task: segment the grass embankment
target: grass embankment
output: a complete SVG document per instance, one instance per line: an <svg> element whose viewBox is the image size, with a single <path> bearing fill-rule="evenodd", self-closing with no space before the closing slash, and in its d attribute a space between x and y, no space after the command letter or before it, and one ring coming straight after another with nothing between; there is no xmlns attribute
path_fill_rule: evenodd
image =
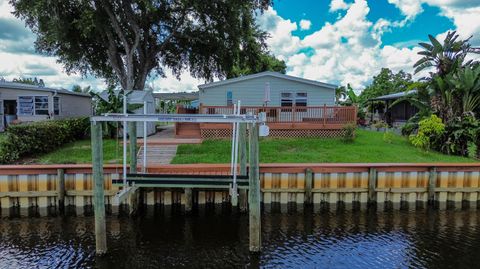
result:
<svg viewBox="0 0 480 269"><path fill-rule="evenodd" d="M67 144L63 147L55 151L34 158L28 162L32 163L47 164L74 164L91 163L91 139L74 142ZM104 163L122 163L123 153L123 148L121 142L114 139L103 139L103 153Z"/></svg>
<svg viewBox="0 0 480 269"><path fill-rule="evenodd" d="M398 135L393 136L392 143L388 143L383 140L383 133L363 130L356 130L357 138L352 142L346 143L338 139L320 139L316 138L300 139L279 139L265 138L260 140L260 162L265 163L411 163L434 162L474 162L475 160L467 158L446 155L436 152L426 152L414 147L408 142L406 138ZM230 163L231 142L223 140L208 140L199 145L179 145L176 157L171 162L177 164L200 163Z"/></svg>

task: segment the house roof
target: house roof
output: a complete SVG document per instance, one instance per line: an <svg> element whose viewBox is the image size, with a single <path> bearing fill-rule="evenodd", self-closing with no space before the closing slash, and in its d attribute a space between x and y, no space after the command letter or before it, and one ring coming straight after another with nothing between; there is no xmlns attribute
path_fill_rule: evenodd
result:
<svg viewBox="0 0 480 269"><path fill-rule="evenodd" d="M225 80L204 84L197 87L200 89L205 89L217 86L230 84L256 78L268 76L285 79L294 81L307 84L328 88L333 90L338 87L335 85L302 78L297 77L283 74L276 72L268 71L258 73Z"/></svg>
<svg viewBox="0 0 480 269"><path fill-rule="evenodd" d="M162 100L189 100L189 101L193 100L197 100L199 97L199 93L197 92L178 92L174 93L153 93L154 98L156 98Z"/></svg>
<svg viewBox="0 0 480 269"><path fill-rule="evenodd" d="M143 104L145 100L151 99L150 98L150 96L153 100L152 92L150 91L146 91L134 90L133 92L128 95L128 99L127 99L129 103L139 103ZM108 92L107 90L100 92L99 96L106 101L108 101ZM120 94L121 91L117 90L114 91L116 95Z"/></svg>
<svg viewBox="0 0 480 269"><path fill-rule="evenodd" d="M90 94L73 92L65 89L58 89L39 86L13 82L0 81L0 88L20 90L27 90L31 91L48 92L64 94L73 95L81 97L86 97L91 98Z"/></svg>
<svg viewBox="0 0 480 269"><path fill-rule="evenodd" d="M378 101L395 100L408 95L416 93L416 90L409 90L411 91L407 91L390 94L376 97L369 100Z"/></svg>

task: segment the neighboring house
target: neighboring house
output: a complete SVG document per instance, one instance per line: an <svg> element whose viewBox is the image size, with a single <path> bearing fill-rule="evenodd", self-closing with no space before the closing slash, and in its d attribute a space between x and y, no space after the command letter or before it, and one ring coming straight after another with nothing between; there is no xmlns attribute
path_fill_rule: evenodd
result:
<svg viewBox="0 0 480 269"><path fill-rule="evenodd" d="M136 90L129 94L127 100L129 104L135 104L143 106L133 111L135 115L136 114L144 114L144 107L148 108L147 109L147 114L155 114L155 99L151 91L140 91ZM154 122L147 122L147 136L154 134L156 131ZM143 130L144 122L137 122L137 137L144 137ZM108 91L103 91L100 95L101 98L108 101ZM115 94L120 94L120 91L115 91Z"/></svg>
<svg viewBox="0 0 480 269"><path fill-rule="evenodd" d="M241 102L241 106L267 106L271 107L288 106L331 106L335 105L335 85L282 74L280 73L267 71L251 75L200 85L199 86L199 101L201 105L208 106L226 106L236 104L239 99Z"/></svg>
<svg viewBox="0 0 480 269"><path fill-rule="evenodd" d="M88 116L92 116L92 103L90 94L77 93L62 89L57 89L33 85L10 82L0 81L0 131L4 131L5 127L15 121L22 122L30 122L51 119L59 119L71 117Z"/></svg>
<svg viewBox="0 0 480 269"><path fill-rule="evenodd" d="M407 92L402 92L381 96L372 99L369 101L383 101L385 104L385 110L380 113L378 113L381 119L391 126L402 126L412 117L418 112L418 109L409 102L405 100L399 102L392 106L395 101L408 95L416 93L416 90L412 90Z"/></svg>
<svg viewBox="0 0 480 269"><path fill-rule="evenodd" d="M356 124L356 107L335 106L335 90L337 86L330 84L268 71L226 80L199 85L199 108L196 113L207 114L232 114L234 104L241 102L241 114L251 113L256 114L264 112L267 118L267 124L270 128L270 136L275 137L333 137L343 135L345 124ZM231 125L225 124L204 123L200 124L190 123L177 123L176 128L176 137L197 137L208 138L231 137ZM179 107L176 111L183 111Z"/></svg>

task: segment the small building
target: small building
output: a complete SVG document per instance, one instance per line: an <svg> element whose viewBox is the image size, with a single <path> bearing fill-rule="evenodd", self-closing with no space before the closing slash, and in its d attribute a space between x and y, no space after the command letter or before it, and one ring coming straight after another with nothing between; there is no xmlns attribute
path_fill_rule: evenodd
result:
<svg viewBox="0 0 480 269"><path fill-rule="evenodd" d="M211 83L199 85L199 101L202 106L227 106L235 104L240 100L242 106L268 106L272 107L311 106L331 106L335 105L335 93L336 85L301 78L287 75L276 72L267 71L262 73L253 74Z"/></svg>
<svg viewBox="0 0 480 269"><path fill-rule="evenodd" d="M148 108L147 109L147 114L155 114L155 99L151 91L144 91L136 90L128 94L127 100L128 104L133 105L141 105L141 107L134 110L133 113L136 114L144 114L144 107ZM156 131L155 122L147 122L147 136L154 134ZM144 137L143 129L143 122L137 122L137 137ZM108 100L108 91L103 91L100 95L101 99ZM116 95L120 94L120 91L115 91Z"/></svg>
<svg viewBox="0 0 480 269"><path fill-rule="evenodd" d="M381 119L385 121L389 125L395 127L404 125L411 117L418 113L418 109L409 102L407 100L403 100L397 103L392 106L395 101L408 95L415 94L417 90L412 90L407 92L402 92L385 95L373 98L369 101L380 101L384 102L385 106L385 110L378 113Z"/></svg>
<svg viewBox="0 0 480 269"><path fill-rule="evenodd" d="M64 89L57 89L40 86L19 83L0 81L0 131L4 131L7 126L13 122L31 122L52 119L60 119L72 117L88 116L92 116L92 100L90 94L72 92Z"/></svg>

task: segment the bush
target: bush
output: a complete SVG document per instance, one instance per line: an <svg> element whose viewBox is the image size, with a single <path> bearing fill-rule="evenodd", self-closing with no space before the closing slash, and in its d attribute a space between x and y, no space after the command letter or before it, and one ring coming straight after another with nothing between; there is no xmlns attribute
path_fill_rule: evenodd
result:
<svg viewBox="0 0 480 269"><path fill-rule="evenodd" d="M384 128L388 128L388 124L385 122L381 120L378 121L372 124L372 128L373 127L378 130Z"/></svg>
<svg viewBox="0 0 480 269"><path fill-rule="evenodd" d="M67 143L84 138L88 136L90 123L87 117L76 118L61 120L53 120L37 122L26 124L13 125L8 127L5 133L5 137L0 143L0 163L11 163L16 161L23 157L33 155L50 152Z"/></svg>
<svg viewBox="0 0 480 269"><path fill-rule="evenodd" d="M386 130L388 131L384 132L383 139L383 141L389 144L393 143L394 135L390 130Z"/></svg>
<svg viewBox="0 0 480 269"><path fill-rule="evenodd" d="M432 147L432 141L437 140L442 135L445 130L445 124L443 124L441 119L435 115L432 115L428 118L424 119L419 122L418 133L415 135L410 135L409 139L411 143L415 146L423 149L428 150Z"/></svg>
<svg viewBox="0 0 480 269"><path fill-rule="evenodd" d="M343 127L343 132L342 141L346 142L350 142L354 141L355 137L356 124L348 124Z"/></svg>
<svg viewBox="0 0 480 269"><path fill-rule="evenodd" d="M436 149L446 154L453 155L468 156L470 152L469 151L469 144L475 143L477 138L477 131L479 127L479 123L473 115L468 113L461 116L463 117L457 117L448 122L445 127L445 130L439 138L436 144Z"/></svg>
<svg viewBox="0 0 480 269"><path fill-rule="evenodd" d="M401 134L404 136L409 136L414 133L417 129L418 128L418 124L413 122L408 122L403 126L402 126L401 130Z"/></svg>

